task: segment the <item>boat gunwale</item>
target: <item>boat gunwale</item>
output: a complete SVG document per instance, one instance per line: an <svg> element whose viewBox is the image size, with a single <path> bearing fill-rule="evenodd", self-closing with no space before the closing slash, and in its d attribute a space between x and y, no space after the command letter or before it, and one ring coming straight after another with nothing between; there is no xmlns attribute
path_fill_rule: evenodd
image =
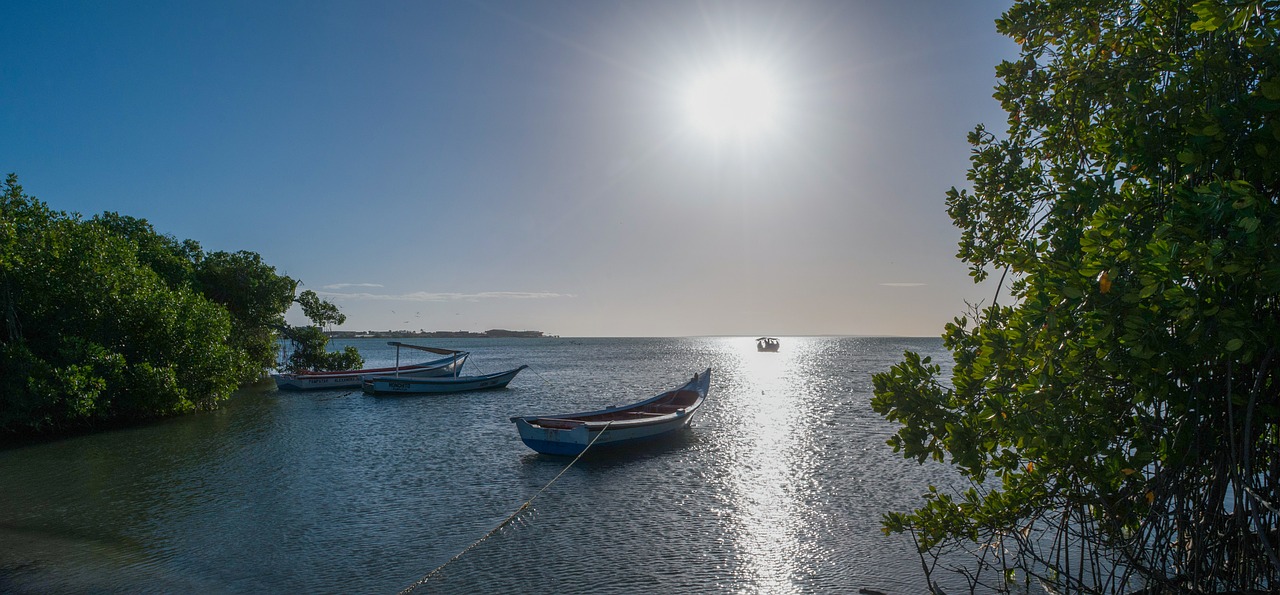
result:
<svg viewBox="0 0 1280 595"><path fill-rule="evenodd" d="M589 432L598 432L607 429L616 429L642 427L667 423L680 418L687 417L690 412L682 409L675 412L664 414L658 414L653 417L630 419L597 420L591 421L566 418L539 417L526 420L521 418L520 420L532 426L553 430L570 431L579 427L586 427ZM541 422L552 422L553 425L546 425ZM558 426L563 423L563 427Z"/></svg>
<svg viewBox="0 0 1280 595"><path fill-rule="evenodd" d="M461 384L467 382L482 381L500 377L509 374L513 375L527 368L529 365L522 365L516 368L489 374L470 376L411 377L387 376L372 376L364 378L364 383L371 383L380 381L389 382L402 382L410 384L431 385L442 385Z"/></svg>
<svg viewBox="0 0 1280 595"><path fill-rule="evenodd" d="M368 368L355 370L323 371L314 372L304 371L286 374L277 374L281 377L296 379L315 379L374 375L389 372L417 371L422 369L447 365L451 362L464 359L469 356L470 352L459 352L458 354L429 361L412 364L405 364L398 367L394 366L378 368Z"/></svg>
<svg viewBox="0 0 1280 595"><path fill-rule="evenodd" d="M579 413L524 416L517 416L510 418L512 422L523 422L531 426L549 430L570 431L583 426L590 432L602 431L607 427L611 429L634 428L665 424L694 414L704 401L709 390L709 377L710 367L680 387L665 391L649 399L618 407L609 407L604 409ZM669 412L647 412L642 409L665 399L676 400L683 393L691 393L695 396L691 402ZM608 419L608 416L631 415L637 413L649 413L646 417L628 419L624 417L617 419ZM542 425L541 421L549 421L551 425Z"/></svg>

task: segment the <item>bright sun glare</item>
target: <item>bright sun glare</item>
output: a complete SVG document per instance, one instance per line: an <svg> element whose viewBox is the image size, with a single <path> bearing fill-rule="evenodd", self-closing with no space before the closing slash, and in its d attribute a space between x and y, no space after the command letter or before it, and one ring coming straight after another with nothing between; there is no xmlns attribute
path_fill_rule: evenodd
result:
<svg viewBox="0 0 1280 595"><path fill-rule="evenodd" d="M735 138L740 139L756 136L773 128L779 115L779 87L771 72L763 66L741 62L730 64L697 78L687 89L684 98L684 107L691 124L700 132L715 139Z"/></svg>

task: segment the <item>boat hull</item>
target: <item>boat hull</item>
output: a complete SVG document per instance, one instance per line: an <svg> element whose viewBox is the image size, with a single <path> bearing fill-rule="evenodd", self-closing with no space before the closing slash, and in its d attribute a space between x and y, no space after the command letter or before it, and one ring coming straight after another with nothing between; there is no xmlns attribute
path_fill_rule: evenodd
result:
<svg viewBox="0 0 1280 595"><path fill-rule="evenodd" d="M490 375L459 377L412 378L388 376L378 376L366 378L361 386L366 394L380 395L406 395L441 394L505 388L526 365L518 368Z"/></svg>
<svg viewBox="0 0 1280 595"><path fill-rule="evenodd" d="M292 391L360 388L365 377L376 375L397 374L397 368L389 368L356 370L337 372L305 374L272 374L278 389ZM398 367L398 374L402 377L419 378L449 376L455 376L462 368L469 354L461 353L457 355L433 361Z"/></svg>
<svg viewBox="0 0 1280 595"><path fill-rule="evenodd" d="M585 425L572 429L558 429L535 426L522 419L516 421L522 442L536 452L552 455L573 456L580 454L590 446L593 449L611 449L632 446L669 437L680 431L688 429L694 418L694 414L686 414L675 420L665 423L639 428L614 427L593 429Z"/></svg>
<svg viewBox="0 0 1280 595"><path fill-rule="evenodd" d="M543 454L572 456L582 453L588 448L616 449L664 438L689 428L709 389L710 373L709 369L683 386L638 403L596 411L560 415L513 417L522 442L531 449Z"/></svg>

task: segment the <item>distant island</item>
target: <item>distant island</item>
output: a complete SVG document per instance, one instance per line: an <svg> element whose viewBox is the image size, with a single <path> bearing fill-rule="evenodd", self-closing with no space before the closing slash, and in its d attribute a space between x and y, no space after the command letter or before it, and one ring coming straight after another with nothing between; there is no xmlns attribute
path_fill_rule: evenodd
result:
<svg viewBox="0 0 1280 595"><path fill-rule="evenodd" d="M463 331L416 331L402 330L370 331L327 331L326 334L331 338L428 338L432 339L449 338L540 338L547 336L541 331L516 331L500 329L493 329L481 332Z"/></svg>

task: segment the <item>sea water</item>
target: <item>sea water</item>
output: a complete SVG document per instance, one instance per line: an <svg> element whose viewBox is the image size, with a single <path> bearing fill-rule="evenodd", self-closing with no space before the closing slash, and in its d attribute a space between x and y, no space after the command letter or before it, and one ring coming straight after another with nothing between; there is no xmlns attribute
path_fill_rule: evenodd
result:
<svg viewBox="0 0 1280 595"><path fill-rule="evenodd" d="M895 594L926 591L920 561L909 538L881 533L881 514L915 507L929 484L954 480L947 467L904 460L885 443L896 427L871 411L871 374L886 370L908 349L951 362L938 339L785 337L778 353L758 353L752 337L660 339L588 338L405 340L420 344L472 351L463 373L476 375L529 365L505 390L431 396L371 397L357 391L279 392L268 382L238 392L221 410L113 431L0 451L0 592L395 593L430 575L416 593L856 593L860 588ZM635 401L675 387L709 366L713 375L709 395L689 431L647 448L578 460L536 454L521 443L510 416L575 412ZM397 354L384 338L334 341L332 347L357 346L369 366L392 365ZM404 363L438 356L401 350Z"/></svg>

